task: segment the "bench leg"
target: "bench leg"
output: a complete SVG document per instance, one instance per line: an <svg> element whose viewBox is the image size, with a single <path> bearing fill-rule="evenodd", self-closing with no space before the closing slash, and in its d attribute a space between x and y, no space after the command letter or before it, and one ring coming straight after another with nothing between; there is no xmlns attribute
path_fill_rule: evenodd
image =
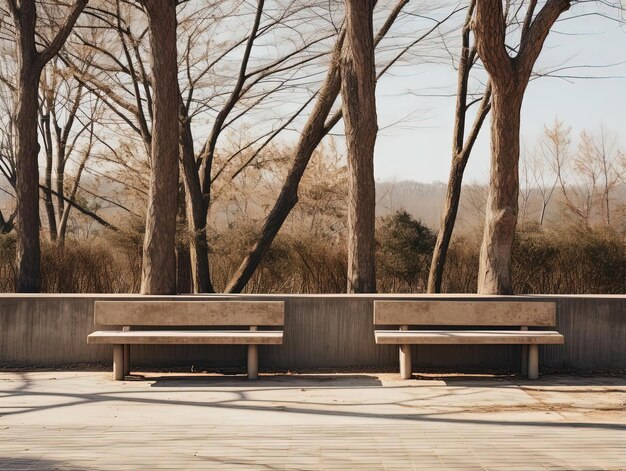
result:
<svg viewBox="0 0 626 471"><path fill-rule="evenodd" d="M250 380L258 379L258 345L248 345L248 358L247 362L248 378Z"/></svg>
<svg viewBox="0 0 626 471"><path fill-rule="evenodd" d="M124 376L126 376L130 374L130 345L125 343L124 348Z"/></svg>
<svg viewBox="0 0 626 471"><path fill-rule="evenodd" d="M528 379L539 379L539 346L536 344L532 344L528 346Z"/></svg>
<svg viewBox="0 0 626 471"><path fill-rule="evenodd" d="M401 379L410 379L412 375L411 356L411 345L401 345L399 348L400 373Z"/></svg>
<svg viewBox="0 0 626 471"><path fill-rule="evenodd" d="M118 381L124 379L124 346L120 344L114 344L113 347L113 376L114 380Z"/></svg>

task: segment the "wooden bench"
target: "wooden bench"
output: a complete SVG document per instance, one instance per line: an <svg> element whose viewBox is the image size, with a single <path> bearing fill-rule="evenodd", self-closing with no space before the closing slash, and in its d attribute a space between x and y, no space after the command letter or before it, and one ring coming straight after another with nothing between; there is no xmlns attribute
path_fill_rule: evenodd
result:
<svg viewBox="0 0 626 471"><path fill-rule="evenodd" d="M283 330L257 330L257 327L276 327L284 325L284 302L228 301L96 301L94 308L95 326L120 326L121 330L94 331L87 338L88 344L113 344L113 375L115 380L121 380L130 373L130 345L143 344L181 344L192 345L203 344L248 345L248 379L258 378L258 356L257 345L283 344ZM185 330L186 327L222 327L222 329L200 330ZM158 326L164 330L133 330L137 327L143 328ZM249 330L223 329L247 326Z"/></svg>
<svg viewBox="0 0 626 471"><path fill-rule="evenodd" d="M556 306L553 302L481 301L374 301L374 324L381 326L398 325L400 330L375 330L375 340L377 344L390 344L399 345L400 373L403 379L411 378L411 344L516 344L523 345L522 364L522 372L527 374L530 379L538 379L539 363L538 344L564 344L564 337L557 331L537 330L528 331L528 327L552 327L556 325ZM409 326L437 326L474 327L469 330L409 330ZM518 327L520 330L479 330L475 327Z"/></svg>

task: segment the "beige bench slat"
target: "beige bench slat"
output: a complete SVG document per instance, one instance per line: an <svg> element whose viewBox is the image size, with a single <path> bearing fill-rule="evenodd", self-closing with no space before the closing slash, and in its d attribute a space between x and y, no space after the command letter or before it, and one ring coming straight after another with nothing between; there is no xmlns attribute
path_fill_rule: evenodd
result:
<svg viewBox="0 0 626 471"><path fill-rule="evenodd" d="M283 344L283 331L277 331L208 331L162 330L160 331L96 331L88 336L87 342L91 344L213 344L236 345L254 345Z"/></svg>
<svg viewBox="0 0 626 471"><path fill-rule="evenodd" d="M284 326L284 301L243 301L223 300L209 301L95 301L95 324L109 326L219 326Z"/></svg>
<svg viewBox="0 0 626 471"><path fill-rule="evenodd" d="M376 330L375 334L376 344L443 344L564 344L564 337L556 331L495 331L465 330L451 331L425 330L410 331Z"/></svg>
<svg viewBox="0 0 626 471"><path fill-rule="evenodd" d="M556 326L556 306L555 302L517 301L497 301L482 300L478 301L374 301L374 325L428 325L443 326L447 325L470 326Z"/></svg>

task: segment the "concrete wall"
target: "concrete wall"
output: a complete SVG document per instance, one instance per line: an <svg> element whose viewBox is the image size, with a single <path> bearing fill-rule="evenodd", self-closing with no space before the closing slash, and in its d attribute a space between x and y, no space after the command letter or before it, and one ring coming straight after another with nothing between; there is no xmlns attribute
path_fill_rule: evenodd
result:
<svg viewBox="0 0 626 471"><path fill-rule="evenodd" d="M311 368L374 367L397 366L397 347L374 344L372 319L373 299L449 299L496 300L500 297L459 296L327 295L272 295L145 297L133 295L0 295L0 366L56 366L80 363L111 363L111 346L86 345L86 336L95 329L93 322L93 305L95 300L112 299L120 300L173 299L202 300L224 298L284 300L286 304L285 345L260 347L260 368L297 370ZM518 296L505 299L528 300L551 300L557 303L557 328L565 337L566 345L541 347L541 365L555 368L602 369L626 368L626 296ZM463 370L482 368L518 368L521 349L513 346L418 346L413 348L414 366L456 368ZM219 367L243 367L246 358L245 347L199 346L133 346L133 364L156 367L176 366Z"/></svg>

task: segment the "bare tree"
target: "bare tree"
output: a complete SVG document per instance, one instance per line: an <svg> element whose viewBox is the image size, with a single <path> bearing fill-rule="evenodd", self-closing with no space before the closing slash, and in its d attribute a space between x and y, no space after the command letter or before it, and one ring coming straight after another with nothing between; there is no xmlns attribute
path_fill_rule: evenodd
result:
<svg viewBox="0 0 626 471"><path fill-rule="evenodd" d="M90 157L95 144L95 132L94 127L100 111L100 104L97 98L92 100L82 84L75 81L70 70L61 67L58 59L53 61L44 69L40 86L41 91L39 128L43 143L45 159L45 173L43 197L48 223L48 228L51 240L64 244L70 212L74 205L65 203L67 198L75 202L87 161ZM75 163L75 171L73 175L69 173L68 165ZM87 58L84 65L88 67L89 59Z"/></svg>
<svg viewBox="0 0 626 471"><path fill-rule="evenodd" d="M326 78L318 93L317 100L302 131L301 136L295 150L295 158L275 205L265 221L259 238L252 250L246 257L226 288L226 292L238 292L242 290L258 266L264 254L271 244L291 210L297 202L297 188L311 156L327 132L325 122L339 93L340 86L339 67L339 59L345 32L340 34L333 52Z"/></svg>
<svg viewBox="0 0 626 471"><path fill-rule="evenodd" d="M37 127L38 101L38 87L41 73L44 67L58 52L65 42L88 0L78 0L71 6L64 22L52 39L43 49L39 50L37 46L37 9L35 0L6 0L14 25L18 68L16 94L15 130L16 192L17 209L16 288L18 292L38 292L40 287L39 192L39 178L38 157L39 149Z"/></svg>
<svg viewBox="0 0 626 471"><path fill-rule="evenodd" d="M544 224L547 208L553 196L557 186L558 178L554 172L549 171L551 161L562 161L569 148L569 129L565 129L561 121L555 120L553 127L551 128L544 126L544 138L540 144L540 154L535 156L531 163L531 170L532 176L541 198L541 205L539 219L539 226Z"/></svg>
<svg viewBox="0 0 626 471"><path fill-rule="evenodd" d="M214 198L213 190L219 178L228 181L244 170L269 143L284 132L305 107L270 120L259 119L254 125L260 130L250 135L250 140L230 155L220 152L220 138L238 124L261 115L264 109L273 111L281 100L293 100L293 90L304 89L315 72L307 69L326 56L328 51L317 52L316 46L337 35L334 29L311 30L309 35L302 33L321 2L310 2L305 5L293 0L275 9L264 9L265 2L256 2L254 10L238 1L213 2L207 5L181 4L178 15L181 20L177 43L184 45L179 63L180 154L186 211L180 213L188 228L188 234L181 234L189 244L194 292L213 292L209 269L207 231L207 216ZM152 94L150 78L146 75L142 55L145 32L133 6L118 1L114 12L88 11L117 36L111 45L111 32L96 40L81 36L81 41L97 53L96 72L79 76L86 87L102 100L126 131L130 129L141 138L145 148L150 150L152 137L150 130ZM246 24L251 19L250 29L239 28L245 35L215 43L215 38L225 31L234 31L234 24ZM267 55L268 38L293 47L277 47L274 55ZM212 124L203 145L196 150L200 135L206 134L206 121ZM247 161L240 162L244 150L257 148ZM82 59L74 55L71 60L79 64ZM265 45L255 51L257 41ZM241 58L233 60L241 51Z"/></svg>
<svg viewBox="0 0 626 471"><path fill-rule="evenodd" d="M613 224L613 194L620 182L624 182L624 165L619 163L623 155L617 145L617 141L602 127L599 136L595 137L587 131L581 132L577 151L573 157L566 150L549 153L549 162L556 176L562 197L567 210L586 227L592 227L598 218L608 228ZM553 139L569 144L569 129L564 130L560 126L553 131Z"/></svg>
<svg viewBox="0 0 626 471"><path fill-rule="evenodd" d="M518 172L520 146L519 141L521 108L524 95L532 70L550 30L561 14L570 8L571 0L547 0L536 15L537 0L530 0L521 29L519 46L514 57L510 57L506 39L506 20L501 0L478 0L473 25L479 55L491 81L493 90L492 105L490 189L487 205L486 218L479 266L478 291L483 294L511 294L513 290L511 279L511 256L518 212L519 177Z"/></svg>
<svg viewBox="0 0 626 471"><path fill-rule="evenodd" d="M315 103L302 130L294 152L293 162L285 179L275 204L263 223L259 237L226 287L226 292L239 292L243 290L260 263L291 211L298 202L298 187L312 154L322 140L342 118L342 108L331 114L334 103L340 92L341 83L339 62L346 30L342 27L334 48L324 82L317 92ZM441 20L435 21L433 26L393 55L379 71L377 75L378 80L404 55L436 31L459 10L455 9ZM374 42L377 47L385 37L409 0L399 0L395 5L380 28Z"/></svg>
<svg viewBox="0 0 626 471"><path fill-rule="evenodd" d="M469 83L471 71L477 59L476 46L471 44L471 23L474 12L476 1L472 0L469 5L465 21L463 26L461 52L458 68L456 101L453 140L452 161L445 198L444 209L436 241L430 268L427 289L428 293L437 293L441 292L445 262L459 207L464 171L477 138L486 117L491 107L491 84L487 83L480 99L469 101ZM468 110L475 102L480 104L471 128L466 132Z"/></svg>
<svg viewBox="0 0 626 471"><path fill-rule="evenodd" d="M612 197L615 189L624 176L620 171L617 163L620 153L617 144L616 138L609 135L603 124L598 139L592 139L593 150L599 163L602 187L602 197L601 210L604 222L607 227L611 227L612 221Z"/></svg>

